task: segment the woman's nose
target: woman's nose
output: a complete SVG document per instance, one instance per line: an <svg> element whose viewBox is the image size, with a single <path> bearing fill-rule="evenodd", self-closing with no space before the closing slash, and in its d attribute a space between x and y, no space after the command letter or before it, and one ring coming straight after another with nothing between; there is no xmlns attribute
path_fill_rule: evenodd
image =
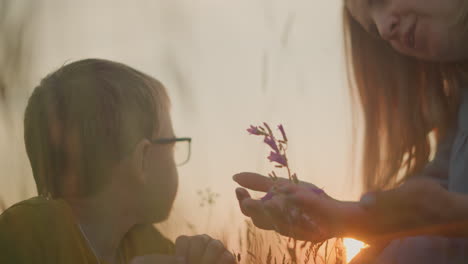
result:
<svg viewBox="0 0 468 264"><path fill-rule="evenodd" d="M388 41L393 39L397 37L398 33L399 27L400 22L398 17L393 15L388 15L383 17L377 21L377 26L380 35L383 39Z"/></svg>

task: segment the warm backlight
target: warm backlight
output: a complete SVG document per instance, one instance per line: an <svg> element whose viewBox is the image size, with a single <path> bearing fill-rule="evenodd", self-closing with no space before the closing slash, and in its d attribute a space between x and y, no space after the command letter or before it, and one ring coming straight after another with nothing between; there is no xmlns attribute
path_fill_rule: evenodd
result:
<svg viewBox="0 0 468 264"><path fill-rule="evenodd" d="M343 242L346 249L347 264L348 263L360 252L360 250L366 245L362 242L354 239L349 238L345 238Z"/></svg>

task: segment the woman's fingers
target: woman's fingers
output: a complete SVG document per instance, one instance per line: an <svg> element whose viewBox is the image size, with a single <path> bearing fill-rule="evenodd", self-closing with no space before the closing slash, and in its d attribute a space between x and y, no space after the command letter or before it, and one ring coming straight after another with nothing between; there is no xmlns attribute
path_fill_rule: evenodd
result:
<svg viewBox="0 0 468 264"><path fill-rule="evenodd" d="M240 202L240 206L242 211L246 216L250 217L255 226L259 228L267 230L271 230L275 229L275 224L276 220L275 220L273 215L265 208L263 201L259 200L255 200L250 198L247 198Z"/></svg>
<svg viewBox="0 0 468 264"><path fill-rule="evenodd" d="M251 197L247 190L243 188L236 188L236 196L239 201L241 201L248 198L252 198Z"/></svg>
<svg viewBox="0 0 468 264"><path fill-rule="evenodd" d="M242 213L251 218L255 226L262 229L269 230L274 230L283 235L297 238L297 239L313 241L322 241L326 236L313 220L311 215L316 216L322 219L327 219L333 209L336 201L327 196L323 191L312 184L303 182L299 184L295 184L286 179L279 179L273 182L270 178L254 173L242 173L234 176L233 179L243 187L257 191L269 192L266 197L260 200L256 200L252 199L248 191L243 188L236 189L236 194Z"/></svg>
<svg viewBox="0 0 468 264"><path fill-rule="evenodd" d="M277 190L279 192L286 195L294 193L298 191L302 190L303 187L297 184L291 183L287 183L289 184L283 184L283 185L278 187Z"/></svg>
<svg viewBox="0 0 468 264"><path fill-rule="evenodd" d="M262 200L256 200L252 199L248 191L242 188L236 188L236 194L239 204L242 213L246 216L251 218L254 224L259 228L269 230L273 229L272 225L273 221L271 217L265 209Z"/></svg>
<svg viewBox="0 0 468 264"><path fill-rule="evenodd" d="M262 175L254 173L250 173L246 172L247 173L243 173L237 174L233 176L233 180L243 187L256 191L267 192L273 185L273 183L271 179Z"/></svg>
<svg viewBox="0 0 468 264"><path fill-rule="evenodd" d="M246 211L247 215L251 218L254 225L261 229L270 230L274 229L274 220L267 210L265 210L264 206L262 201L250 199L245 199L242 204L241 208Z"/></svg>
<svg viewBox="0 0 468 264"><path fill-rule="evenodd" d="M243 172L245 173L240 173L233 176L233 180L243 187L251 190L263 192L267 192L275 185L279 183L282 184L280 183L289 182L287 181L289 180L280 178L276 181L274 181L270 178L256 173Z"/></svg>
<svg viewBox="0 0 468 264"><path fill-rule="evenodd" d="M290 193L286 195L286 199L292 203L305 211L309 211L313 212L320 208L324 206L323 202L326 202L323 198L316 194L312 192L298 189L300 190L298 190Z"/></svg>
<svg viewBox="0 0 468 264"><path fill-rule="evenodd" d="M272 199L268 201L264 202L265 208L271 216L274 223L275 231L285 236L293 237L300 240L316 241L319 235L317 232L319 231L318 227L314 221L309 217L296 208L292 208L287 206L285 200L277 196Z"/></svg>
<svg viewBox="0 0 468 264"><path fill-rule="evenodd" d="M244 205L244 201L248 199L251 199L251 197L247 190L246 190L242 188L237 188L236 191L236 196L238 200L241 211L245 216L250 216Z"/></svg>

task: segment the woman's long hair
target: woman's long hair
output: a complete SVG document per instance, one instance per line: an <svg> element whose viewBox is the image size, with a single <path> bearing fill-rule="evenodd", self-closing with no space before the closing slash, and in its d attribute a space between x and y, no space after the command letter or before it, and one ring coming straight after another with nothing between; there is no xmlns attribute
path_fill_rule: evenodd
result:
<svg viewBox="0 0 468 264"><path fill-rule="evenodd" d="M431 142L439 142L451 127L455 125L456 114L458 110L460 90L459 73L464 71L462 66L428 62L423 62L400 54L382 39L375 38L365 31L351 16L346 7L343 13L345 47L347 62L348 76L354 108L361 110L364 121L362 159L363 186L365 191L388 189L396 186L409 177L416 174L422 170L429 160L433 149Z"/></svg>

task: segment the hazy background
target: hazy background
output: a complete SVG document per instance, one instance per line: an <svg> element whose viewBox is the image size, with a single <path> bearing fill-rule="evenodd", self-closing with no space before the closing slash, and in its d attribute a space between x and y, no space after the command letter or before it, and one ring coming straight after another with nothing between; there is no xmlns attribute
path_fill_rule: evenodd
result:
<svg viewBox="0 0 468 264"><path fill-rule="evenodd" d="M64 1L44 0L40 1L18 1L22 7L9 15L9 22L18 25L20 15L29 12L21 46L24 54L29 54L23 65L16 68L28 71L10 85L8 104L1 112L0 143L2 147L0 153L0 194L7 206L36 194L30 168L25 154L22 136L22 117L27 97L42 77L67 62L90 57L102 58L119 61L146 72L160 80L166 85L173 102L173 119L177 135L193 137L192 160L180 170L180 188L172 221L180 232L188 231L187 222L192 223L199 232L217 232L227 227L236 229L243 221L237 206L234 191L236 186L231 179L233 174L243 171L266 173L272 169L266 159L267 151L259 138L248 136L245 130L249 125L266 121L272 124L283 123L290 139L290 159L300 179L310 181L325 189L327 193L341 199L357 199L360 189L360 181L351 179L351 118L342 44L341 13L341 1L277 0L242 0L230 1L208 0L146 0L134 1L110 0ZM220 195L212 207L200 207L201 198L196 192L208 188Z"/></svg>

